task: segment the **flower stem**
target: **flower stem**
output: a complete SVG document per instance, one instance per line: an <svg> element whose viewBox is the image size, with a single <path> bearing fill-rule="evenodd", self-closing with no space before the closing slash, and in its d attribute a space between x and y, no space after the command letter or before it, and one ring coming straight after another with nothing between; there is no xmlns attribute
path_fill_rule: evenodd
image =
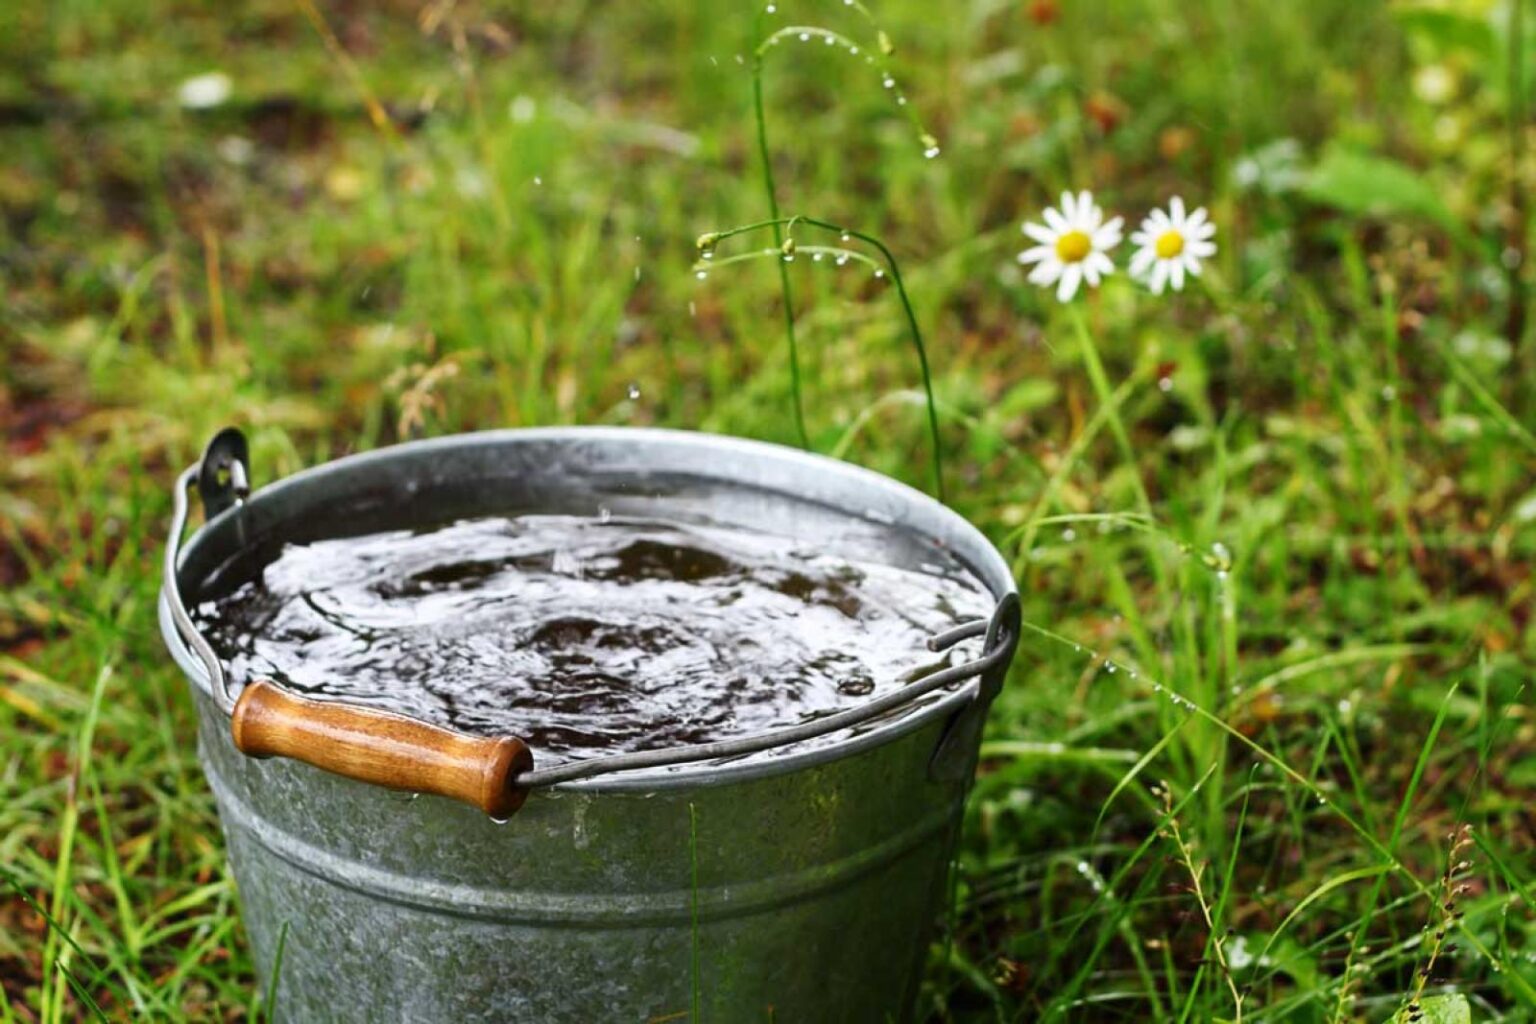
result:
<svg viewBox="0 0 1536 1024"><path fill-rule="evenodd" d="M1151 518L1152 512L1151 503L1138 469L1135 454L1117 407L1105 372L1086 322L1078 305L1068 304L1067 309L1077 335L1086 368L1100 405L1109 410L1108 425L1119 447L1121 456L1130 472L1134 484L1139 512Z"/></svg>

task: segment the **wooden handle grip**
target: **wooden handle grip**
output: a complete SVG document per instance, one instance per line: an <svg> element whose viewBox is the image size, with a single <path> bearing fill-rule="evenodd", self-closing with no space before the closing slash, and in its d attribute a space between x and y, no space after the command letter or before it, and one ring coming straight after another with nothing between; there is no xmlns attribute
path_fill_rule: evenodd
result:
<svg viewBox="0 0 1536 1024"><path fill-rule="evenodd" d="M512 784L516 774L532 768L532 754L522 740L513 737L491 738L465 735L389 712L302 697L265 680L254 680L242 690L231 717L233 741L242 752L254 757L286 756L352 779L400 790L433 793L466 802L497 818L507 818L523 804L527 791Z"/></svg>

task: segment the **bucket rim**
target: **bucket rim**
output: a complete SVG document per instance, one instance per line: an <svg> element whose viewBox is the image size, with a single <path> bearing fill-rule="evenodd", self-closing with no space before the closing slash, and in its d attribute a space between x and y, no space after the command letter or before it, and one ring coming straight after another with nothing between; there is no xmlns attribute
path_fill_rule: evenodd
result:
<svg viewBox="0 0 1536 1024"><path fill-rule="evenodd" d="M956 557L998 603L1017 596L1017 587L1003 554L974 524L943 503L888 475L840 459L771 442L701 431L654 427L570 426L487 429L412 440L339 456L272 481L251 492L245 503L270 502L285 492L302 489L339 470L359 470L424 453L533 443L605 442L618 446L668 445L715 456L698 474L726 485L754 486L730 455L838 477L855 490L909 510L911 515L898 521L901 527L933 541L940 525L949 537L964 542L964 551L950 543ZM684 763L662 768L642 768L550 784L547 788L562 793L644 792L712 786L789 774L836 761L889 742L966 708L978 697L981 683L973 678L954 689L893 710L867 724L831 734L807 750L796 744L765 757ZM199 698L215 702L208 674L175 627L164 587L156 601L162 639ZM205 541L241 510L228 507L207 520L184 543L177 572ZM854 519L861 514L852 507L828 506Z"/></svg>

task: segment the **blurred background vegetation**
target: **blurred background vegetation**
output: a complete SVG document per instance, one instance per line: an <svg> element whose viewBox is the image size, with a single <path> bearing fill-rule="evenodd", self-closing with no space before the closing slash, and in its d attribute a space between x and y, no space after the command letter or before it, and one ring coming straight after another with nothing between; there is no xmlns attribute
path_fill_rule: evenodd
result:
<svg viewBox="0 0 1536 1024"><path fill-rule="evenodd" d="M950 499L1014 558L1031 632L994 717L948 916L919 1012L934 1020L1293 1020L1532 1019L1536 1001L1532 551L1536 543L1536 355L1530 335L1531 105L1536 19L1527 2L876 0L898 89L839 47L781 44L764 61L765 110L781 208L879 234L900 259L933 362ZM5 1020L244 1019L261 1014L212 808L193 756L191 704L156 635L153 607L172 479L220 425L250 432L258 483L348 451L454 430L556 423L661 424L796 443L778 276L765 260L694 273L696 235L766 216L749 74L760 39L783 25L825 25L875 49L875 29L835 0L777 0L778 11L712 2L562 3L62 0L0 8L0 591L0 969ZM927 487L926 425L907 328L888 284L857 265L798 260L791 273L810 444ZM1066 188L1086 188L1131 223L1175 194L1211 210L1221 251L1194 288L1159 300L1117 277L1083 303L1115 392L1106 416L1061 309L1022 279L1019 225ZM910 111L942 148L931 160ZM1130 460L1105 426L1124 421Z"/></svg>

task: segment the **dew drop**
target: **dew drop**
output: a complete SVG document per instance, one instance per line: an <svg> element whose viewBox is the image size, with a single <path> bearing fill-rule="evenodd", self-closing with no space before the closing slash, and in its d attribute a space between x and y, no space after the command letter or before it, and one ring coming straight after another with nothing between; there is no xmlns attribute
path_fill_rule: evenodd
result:
<svg viewBox="0 0 1536 1024"><path fill-rule="evenodd" d="M1109 662L1106 667L1109 674L1115 674L1117 670L1117 666L1113 662Z"/></svg>
<svg viewBox="0 0 1536 1024"><path fill-rule="evenodd" d="M813 261L821 262L823 258L823 253L817 252L812 254Z"/></svg>
<svg viewBox="0 0 1536 1024"><path fill-rule="evenodd" d="M846 230L841 233L840 237L843 242L849 242L851 239L851 234Z"/></svg>
<svg viewBox="0 0 1536 1024"><path fill-rule="evenodd" d="M630 383L626 389L627 398L632 401L637 400L641 397L641 390L637 383Z"/></svg>
<svg viewBox="0 0 1536 1024"><path fill-rule="evenodd" d="M706 270L700 270L696 271L696 278L701 281L706 279L708 275Z"/></svg>
<svg viewBox="0 0 1536 1024"><path fill-rule="evenodd" d="M846 265L849 259L848 254L841 254L836 257L835 261L836 265L840 267Z"/></svg>
<svg viewBox="0 0 1536 1024"><path fill-rule="evenodd" d="M777 9L775 4L770 3L766 7L766 13L771 14L776 13Z"/></svg>
<svg viewBox="0 0 1536 1024"><path fill-rule="evenodd" d="M940 155L940 148L936 145L931 145L924 150L924 156L928 159L934 159Z"/></svg>
<svg viewBox="0 0 1536 1024"><path fill-rule="evenodd" d="M892 89L895 87L896 83L893 77L886 75L882 81L884 88L888 89Z"/></svg>
<svg viewBox="0 0 1536 1024"><path fill-rule="evenodd" d="M834 45L835 39L829 35L824 37L824 41L826 45L830 46Z"/></svg>
<svg viewBox="0 0 1536 1024"><path fill-rule="evenodd" d="M1160 391L1167 393L1171 391L1173 387L1173 380L1168 377L1163 377L1158 380L1157 385Z"/></svg>
<svg viewBox="0 0 1536 1024"><path fill-rule="evenodd" d="M1063 541L1070 543L1075 540L1077 536L1075 530L1070 527L1063 530L1062 537Z"/></svg>
<svg viewBox="0 0 1536 1024"><path fill-rule="evenodd" d="M810 34L805 32L800 33L798 38L803 42L809 41L810 37Z"/></svg>
<svg viewBox="0 0 1536 1024"><path fill-rule="evenodd" d="M606 523L610 521L612 517L612 512L607 506L600 506L598 514L599 521L602 523Z"/></svg>
<svg viewBox="0 0 1536 1024"><path fill-rule="evenodd" d="M858 47L855 45L849 45L849 53L852 55L856 55L860 52Z"/></svg>
<svg viewBox="0 0 1536 1024"><path fill-rule="evenodd" d="M533 183L537 186L542 186L543 182L542 177L536 175L533 179Z"/></svg>
<svg viewBox="0 0 1536 1024"><path fill-rule="evenodd" d="M900 106L905 106L908 102L906 97L903 95L898 95L896 102Z"/></svg>
<svg viewBox="0 0 1536 1024"><path fill-rule="evenodd" d="M881 269L876 268L873 273L873 276L877 279L883 278L885 276L885 272Z"/></svg>

